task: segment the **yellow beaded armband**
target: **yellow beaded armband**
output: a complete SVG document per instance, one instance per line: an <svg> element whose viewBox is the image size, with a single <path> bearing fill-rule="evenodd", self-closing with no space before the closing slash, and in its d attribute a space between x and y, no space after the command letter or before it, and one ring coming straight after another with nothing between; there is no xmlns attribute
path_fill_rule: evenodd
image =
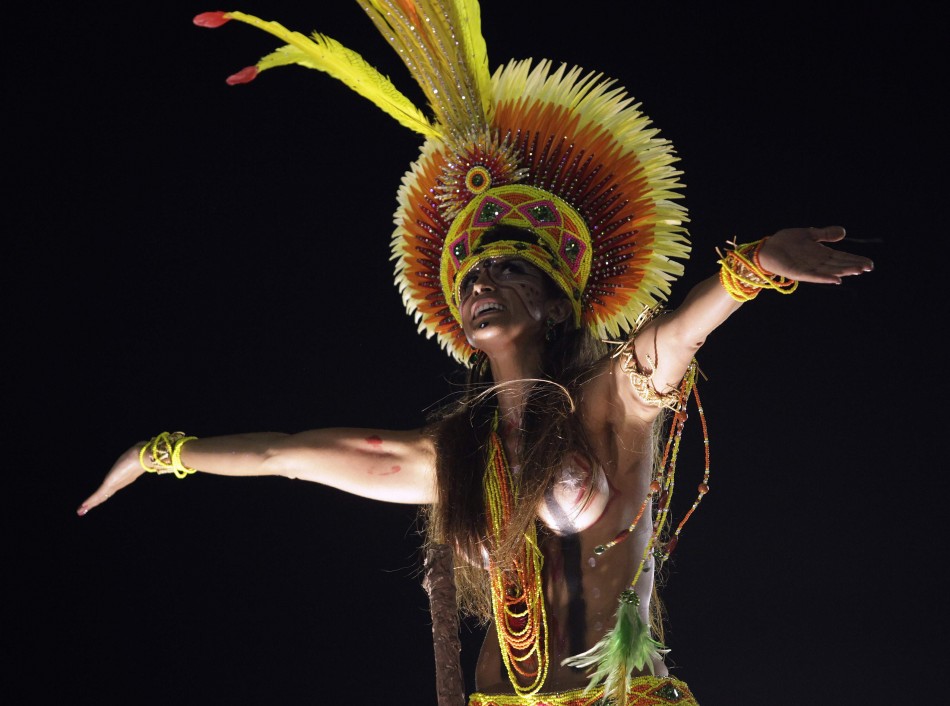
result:
<svg viewBox="0 0 950 706"><path fill-rule="evenodd" d="M187 442L198 438L193 436L186 436L184 432L163 432L146 443L140 451L139 458L140 464L145 471L161 474L174 473L177 478L183 478L195 472L196 469L185 467L181 460L182 447Z"/></svg>
<svg viewBox="0 0 950 706"><path fill-rule="evenodd" d="M759 252L766 238L748 244L736 245L724 255L720 252L720 282L728 294L737 301L744 302L755 298L762 289L770 289L783 294L791 294L799 286L797 281L774 275L763 268L759 262Z"/></svg>

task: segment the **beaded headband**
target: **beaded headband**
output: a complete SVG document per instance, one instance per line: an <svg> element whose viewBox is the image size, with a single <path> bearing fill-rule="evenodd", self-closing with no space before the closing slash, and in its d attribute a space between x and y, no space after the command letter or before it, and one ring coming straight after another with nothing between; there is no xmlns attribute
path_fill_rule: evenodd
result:
<svg viewBox="0 0 950 706"><path fill-rule="evenodd" d="M531 263L547 274L573 304L575 326L580 326L582 318L582 295L589 275L591 258L590 236L584 220L565 202L550 192L521 184L511 184L490 189L475 197L452 222L441 255L440 278L443 295L447 295L447 304L456 321L462 320L458 309L459 287L468 272L481 260L500 257L518 257ZM494 239L492 229L499 225L514 226L531 235L522 239Z"/></svg>
<svg viewBox="0 0 950 706"><path fill-rule="evenodd" d="M389 81L354 52L316 31L309 37L240 12L209 12L195 17L195 24L214 28L232 19L251 24L285 41L286 45L227 79L230 84L249 82L265 69L293 63L327 72L427 139L400 185L391 246L396 282L408 312L428 338L433 336L456 359L465 364L473 352L462 331L457 304L457 283L481 258L518 255L545 271L573 304L576 324L586 326L601 338L617 338L631 330L644 310L665 301L689 254L686 209L675 200L682 198L672 145L660 136L624 89L602 75L563 65L554 70L551 61L513 60L490 75L477 0L356 0L392 45L424 92L434 117L431 121ZM522 227L533 235L525 240L486 240L486 231L498 223Z"/></svg>

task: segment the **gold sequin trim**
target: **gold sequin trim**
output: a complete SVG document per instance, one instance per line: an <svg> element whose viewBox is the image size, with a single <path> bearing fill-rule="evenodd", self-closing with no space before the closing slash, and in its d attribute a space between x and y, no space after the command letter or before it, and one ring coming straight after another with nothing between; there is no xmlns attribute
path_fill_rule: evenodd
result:
<svg viewBox="0 0 950 706"><path fill-rule="evenodd" d="M620 358L620 369L627 377L640 398L647 404L651 406L668 408L672 410L677 410L681 404L680 393L678 389L672 388L667 392L661 393L657 391L652 380L653 371L646 372L637 358L635 347L636 336L633 336L623 343L613 355Z"/></svg>

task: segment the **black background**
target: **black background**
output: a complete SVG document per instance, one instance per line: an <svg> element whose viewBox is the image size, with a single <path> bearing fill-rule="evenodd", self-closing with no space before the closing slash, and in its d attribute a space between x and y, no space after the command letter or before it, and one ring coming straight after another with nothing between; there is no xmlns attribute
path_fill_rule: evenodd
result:
<svg viewBox="0 0 950 706"><path fill-rule="evenodd" d="M163 430L181 429L200 436L267 430L291 432L325 426L413 428L450 389L456 367L434 342L417 334L392 283L389 243L396 188L422 140L336 81L298 66L269 71L248 86L228 87L223 79L276 47L272 37L237 22L211 32L191 25L191 16L217 7L169 2L112 6L47 4L7 26L5 172L6 481L3 636L9 703L185 704L436 703L428 604L420 583L415 508L376 503L319 486L280 478L146 477L83 519L72 514L126 447ZM734 237L747 242L789 225L844 224L850 237L842 247L874 258L877 271L832 288L806 284L791 298L765 293L723 326L701 351L701 392L710 427L713 491L692 519L672 563L668 590L670 665L706 705L897 704L939 688L946 635L941 578L945 462L942 458L944 367L937 354L946 323L942 206L946 152L938 137L945 78L937 60L936 19L923 6L846 11L835 4L591 3L556 11L552 5L484 0L483 27L493 68L510 58L552 58L620 78L681 157L694 251L670 304L715 270L715 249ZM400 62L353 1L259 2L238 8L302 31L320 30L356 50L422 106L423 99ZM678 469L688 488L701 472L701 439L694 413ZM463 661L470 674L480 635L465 626Z"/></svg>

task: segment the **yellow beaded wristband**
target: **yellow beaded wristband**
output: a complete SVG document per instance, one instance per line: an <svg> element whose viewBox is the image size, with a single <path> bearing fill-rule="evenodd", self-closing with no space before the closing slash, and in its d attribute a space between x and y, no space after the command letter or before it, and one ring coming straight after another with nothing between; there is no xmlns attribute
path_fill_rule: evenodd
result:
<svg viewBox="0 0 950 706"><path fill-rule="evenodd" d="M182 448L186 442L198 438L194 436L188 436L183 432L164 432L158 435L145 444L140 451L139 457L140 465L145 471L160 474L174 473L177 478L182 478L194 473L196 469L185 467L181 460Z"/></svg>
<svg viewBox="0 0 950 706"><path fill-rule="evenodd" d="M723 255L720 251L720 282L728 294L737 301L744 302L755 298L762 289L770 289L783 294L791 294L799 286L797 281L774 275L763 268L759 262L759 252L765 239L742 245L734 245L734 249Z"/></svg>

